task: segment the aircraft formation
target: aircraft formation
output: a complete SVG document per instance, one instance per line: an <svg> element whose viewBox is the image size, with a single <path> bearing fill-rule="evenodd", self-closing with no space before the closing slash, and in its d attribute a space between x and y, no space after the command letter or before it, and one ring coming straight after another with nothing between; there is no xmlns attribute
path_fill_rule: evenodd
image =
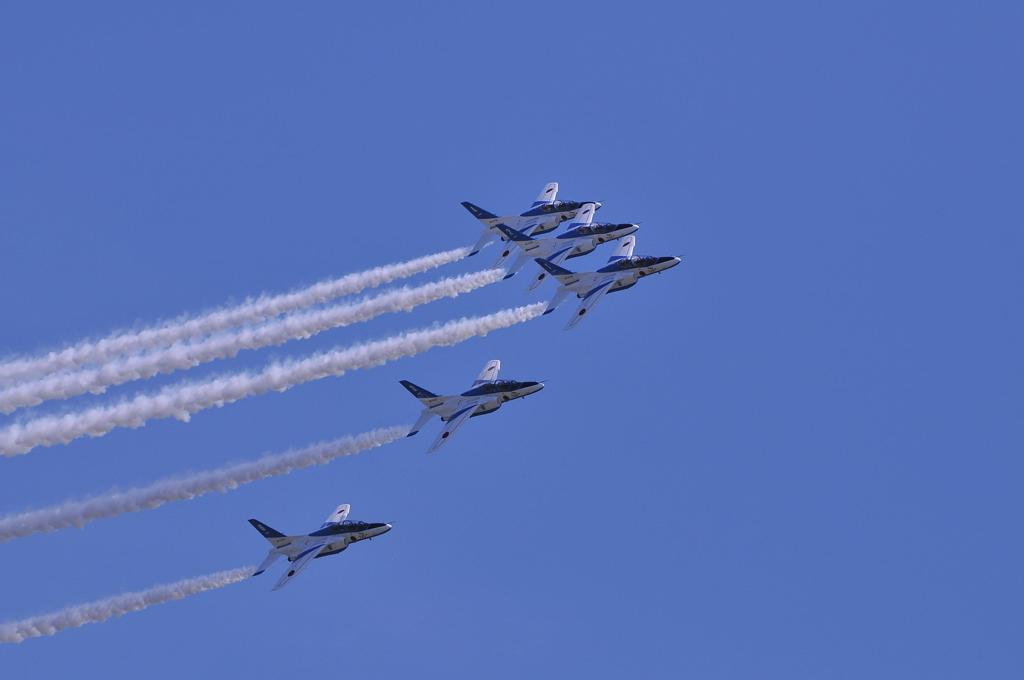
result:
<svg viewBox="0 0 1024 680"><path fill-rule="evenodd" d="M470 202L461 203L483 230L473 246L452 249L343 275L288 292L249 298L243 302L71 343L57 350L0 359L0 415L55 400L102 394L109 388L236 355L241 351L270 347L458 295L526 273L528 294L551 281L555 291L549 303L537 302L406 331L391 336L270 363L257 370L213 374L81 408L38 414L0 425L0 457L20 456L40 447L64 445L83 437L101 437L115 429L140 427L150 420L173 418L186 423L196 413L252 397L422 353L434 347L449 346L552 313L573 294L579 302L564 328L575 328L607 294L631 289L641 280L680 264L679 256L634 256L639 224L594 220L603 203L593 200L558 200L559 183L552 182L519 214L498 215ZM215 493L395 442L417 434L436 417L442 424L427 451L439 451L471 418L495 413L508 403L543 391L545 380L499 378L501 361L491 360L464 391L435 393L407 379L399 382L420 404L416 424L383 427L239 463L164 478L145 485L0 516L0 542L42 533L82 527L90 522ZM389 533L391 523L349 520L350 504L340 504L314 532L287 535L254 518L248 521L271 546L259 567L241 567L77 605L56 612L0 624L0 643L50 635L64 629L101 621L156 604L231 584L267 572L282 556L287 564L272 590L283 588L317 559L342 553L351 545ZM359 293L474 256L496 243L497 260L488 268L353 299ZM596 267L570 267L569 261L598 252L607 243L608 258Z"/></svg>
<svg viewBox="0 0 1024 680"><path fill-rule="evenodd" d="M565 326L566 330L574 328L605 295L633 288L641 278L662 272L679 264L682 258L674 256L633 256L639 224L594 222L595 213L603 206L599 201L557 201L558 182L548 183L530 207L518 215L498 216L470 202L461 203L483 226L483 231L468 255L475 255L491 243L500 242L502 249L494 266L505 269L505 279L513 278L531 259L539 267L527 290L534 291L549 275L558 282L556 292L543 314L551 314L571 293L581 300L579 307ZM488 362L467 391L452 395L438 395L407 380L399 381L422 405L422 411L407 436L414 436L436 415L442 422L442 429L427 452L436 451L450 441L451 436L471 418L494 413L506 402L527 397L543 389L543 381L499 380L500 360L495 359ZM253 518L248 521L274 546L253 575L262 574L278 557L285 556L291 564L272 590L281 588L314 559L339 553L355 542L383 534L392 528L388 523L352 523L346 520L351 505L341 504L317 531L307 535L286 536ZM559 265L566 260L589 254L603 244L618 241L605 265L592 271L573 272ZM568 222L567 229L557 235L544 237L564 222Z"/></svg>

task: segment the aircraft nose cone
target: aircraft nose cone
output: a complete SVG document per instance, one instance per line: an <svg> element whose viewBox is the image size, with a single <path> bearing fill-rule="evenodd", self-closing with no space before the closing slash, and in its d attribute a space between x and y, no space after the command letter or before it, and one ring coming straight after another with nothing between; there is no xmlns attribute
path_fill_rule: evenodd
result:
<svg viewBox="0 0 1024 680"><path fill-rule="evenodd" d="M681 263L682 259L679 257L670 257L666 259L667 265L666 269L673 267Z"/></svg>
<svg viewBox="0 0 1024 680"><path fill-rule="evenodd" d="M382 533L386 533L390 531L392 528L392 524L390 523L385 523L382 528Z"/></svg>
<svg viewBox="0 0 1024 680"><path fill-rule="evenodd" d="M525 396L536 393L544 388L544 383L537 381L531 381L523 383L520 393L523 396Z"/></svg>
<svg viewBox="0 0 1024 680"><path fill-rule="evenodd" d="M594 201L595 209L599 209L601 208L603 204L599 201Z"/></svg>

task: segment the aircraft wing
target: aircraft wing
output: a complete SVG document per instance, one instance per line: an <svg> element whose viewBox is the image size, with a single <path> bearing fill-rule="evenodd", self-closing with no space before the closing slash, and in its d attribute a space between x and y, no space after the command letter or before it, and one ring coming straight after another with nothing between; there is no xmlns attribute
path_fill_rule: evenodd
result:
<svg viewBox="0 0 1024 680"><path fill-rule="evenodd" d="M471 256L477 254L482 249L493 241L497 237L489 228L485 227L480 237L475 245L471 249L467 256Z"/></svg>
<svg viewBox="0 0 1024 680"><path fill-rule="evenodd" d="M444 428L428 451L432 452L437 450L448 441L453 434L469 419L483 400L482 398L473 398L465 400L459 404L459 409L444 424Z"/></svg>
<svg viewBox="0 0 1024 680"><path fill-rule="evenodd" d="M528 252L521 251L518 256L510 265L505 268L506 272L503 278L508 279L514 276L531 258Z"/></svg>
<svg viewBox="0 0 1024 680"><path fill-rule="evenodd" d="M418 433L422 428L435 414L428 408L424 408L421 412L416 422L412 427L407 435L408 436L412 436Z"/></svg>
<svg viewBox="0 0 1024 680"><path fill-rule="evenodd" d="M569 321L565 328L567 330L575 327L592 308L603 298L610 288L616 282L616 277L607 277L607 278L585 293L583 297L583 301L580 305L577 311Z"/></svg>
<svg viewBox="0 0 1024 680"><path fill-rule="evenodd" d="M252 575L253 576L259 575L265 572L283 553L279 552L275 549L271 549L262 563L257 568Z"/></svg>
<svg viewBox="0 0 1024 680"><path fill-rule="evenodd" d="M491 268L495 269L504 268L507 262L518 249L510 243L502 243L501 245L503 249L498 255L498 257L492 265Z"/></svg>
<svg viewBox="0 0 1024 680"><path fill-rule="evenodd" d="M565 247L547 258L548 262L555 265L559 265L567 258L570 253L574 251L574 247ZM533 290L540 285L547 276L547 272L543 270L538 274L536 275L527 290L528 292Z"/></svg>
<svg viewBox="0 0 1024 680"><path fill-rule="evenodd" d="M289 563L288 568L271 590L277 590L285 586L316 557L326 544L330 543L328 539L314 541L308 544L295 560Z"/></svg>
<svg viewBox="0 0 1024 680"><path fill-rule="evenodd" d="M503 224L498 224L495 229L503 235L503 242L502 249L497 260L493 266L495 268L506 268L507 272L505 278L509 278L515 274L530 257L527 253L535 251L538 247L539 242L521 232ZM505 266L514 253L518 253L515 260L511 266Z"/></svg>
<svg viewBox="0 0 1024 680"><path fill-rule="evenodd" d="M567 259L570 254L575 251L573 247L566 247L554 253L551 257L547 258L549 262L558 265Z"/></svg>

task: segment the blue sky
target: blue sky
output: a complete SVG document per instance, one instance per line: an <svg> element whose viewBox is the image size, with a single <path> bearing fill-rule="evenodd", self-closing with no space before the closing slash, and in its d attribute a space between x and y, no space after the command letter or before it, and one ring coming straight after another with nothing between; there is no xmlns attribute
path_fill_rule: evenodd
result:
<svg viewBox="0 0 1024 680"><path fill-rule="evenodd" d="M441 454L423 454L437 428L384 449L219 495L0 545L0 619L15 619L106 595L258 561L266 551L248 516L292 533L313 528L338 502L352 502L354 518L395 523L390 535L315 564L287 590L271 593L268 577L0 651L3 676L66 677L89 667L113 678L341 673L356 677L621 677L1016 678L1024 671L1021 641L1022 306L1020 5L944 3L711 3L677 8L641 3L432 4L256 3L155 7L126 3L11 5L0 11L0 353L20 353L473 242L479 231L459 200L506 212L526 206L546 181L560 181L562 198L601 199L603 219L640 222L638 253L686 255L684 265L607 301L573 333L561 331L567 311L461 345L198 414L189 425L169 420L0 462L0 512L7 513L416 418L418 406L396 382L403 377L439 392L463 389L489 358L501 358L506 377L550 380L545 392L469 424ZM194 377L216 374L539 299L516 279L469 295L177 375L27 412L59 412ZM442 272L473 271L494 259L487 253Z"/></svg>

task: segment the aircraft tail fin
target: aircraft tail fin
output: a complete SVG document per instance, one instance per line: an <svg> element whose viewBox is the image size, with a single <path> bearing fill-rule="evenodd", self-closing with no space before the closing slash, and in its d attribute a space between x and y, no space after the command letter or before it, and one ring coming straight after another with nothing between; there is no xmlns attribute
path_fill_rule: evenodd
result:
<svg viewBox="0 0 1024 680"><path fill-rule="evenodd" d="M558 182L552 182L545 185L545 186L534 202L532 207L553 203L556 199L559 188Z"/></svg>
<svg viewBox="0 0 1024 680"><path fill-rule="evenodd" d="M498 216L468 201L464 201L460 204L476 218L480 220L497 218Z"/></svg>
<svg viewBox="0 0 1024 680"><path fill-rule="evenodd" d="M322 528L332 524L342 523L347 517L351 508L350 504L344 503L346 504L340 504L325 520L321 527Z"/></svg>
<svg viewBox="0 0 1024 680"><path fill-rule="evenodd" d="M592 203L585 203L577 212L570 225L570 228L589 225L592 224L596 208L596 204L591 202Z"/></svg>
<svg viewBox="0 0 1024 680"><path fill-rule="evenodd" d="M255 519L248 519L249 523L276 549L281 547L289 542L289 538L285 535L269 526Z"/></svg>
<svg viewBox="0 0 1024 680"><path fill-rule="evenodd" d="M497 379L501 366L500 360L496 359L488 361L472 385L475 386L487 382L491 382Z"/></svg>
<svg viewBox="0 0 1024 680"><path fill-rule="evenodd" d="M608 262L610 263L631 257L635 248L636 240L634 235L630 234L620 239L613 254L609 257Z"/></svg>

